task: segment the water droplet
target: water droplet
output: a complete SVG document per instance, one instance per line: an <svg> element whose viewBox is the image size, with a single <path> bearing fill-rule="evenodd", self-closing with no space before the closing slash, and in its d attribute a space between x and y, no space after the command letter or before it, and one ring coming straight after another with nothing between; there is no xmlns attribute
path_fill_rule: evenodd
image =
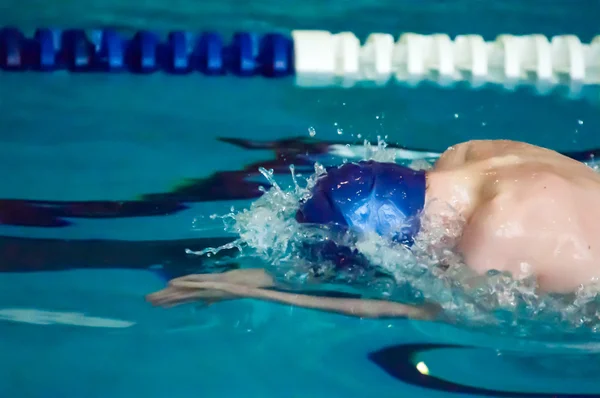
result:
<svg viewBox="0 0 600 398"><path fill-rule="evenodd" d="M343 129L337 129L337 133L338 135L342 135L343 133Z"/></svg>
<svg viewBox="0 0 600 398"><path fill-rule="evenodd" d="M310 137L314 137L316 135L316 131L314 127L312 127L312 126L308 128L309 135Z"/></svg>

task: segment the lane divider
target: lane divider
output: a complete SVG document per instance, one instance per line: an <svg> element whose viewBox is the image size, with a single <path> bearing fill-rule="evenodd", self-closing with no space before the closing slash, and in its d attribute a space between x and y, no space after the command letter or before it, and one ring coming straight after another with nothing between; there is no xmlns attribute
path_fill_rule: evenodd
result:
<svg viewBox="0 0 600 398"><path fill-rule="evenodd" d="M413 86L427 80L443 87L465 82L472 87L494 84L510 89L523 85L533 86L541 93L549 92L557 86L600 85L600 35L586 45L573 35L557 36L550 39L542 35L513 36L500 34L495 41L487 42L479 35L459 35L453 39L444 34L422 35L406 32L396 38L389 34L373 33L363 42L350 32L333 33L326 31L293 31L289 34L277 33L263 34L240 32L227 39L215 32L195 33L175 30L163 36L146 30L127 36L110 29L89 30L75 29L62 30L42 28L27 36L17 28L0 28L0 69L4 71L27 71L50 72L60 70L72 72L94 72L148 74L158 72L176 75L201 74L209 76L232 75L243 77L261 76L271 78L294 76L296 84L303 87L321 87L384 86L392 81Z"/></svg>

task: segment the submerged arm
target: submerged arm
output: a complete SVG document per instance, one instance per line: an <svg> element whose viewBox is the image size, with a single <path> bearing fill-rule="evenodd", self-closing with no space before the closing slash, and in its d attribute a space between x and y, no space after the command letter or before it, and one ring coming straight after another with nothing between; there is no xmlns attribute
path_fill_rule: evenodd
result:
<svg viewBox="0 0 600 398"><path fill-rule="evenodd" d="M274 278L265 271L267 270L260 268L250 268L246 269L241 269L229 271L224 274L214 274L216 279L222 278L222 275L227 275L226 279L227 283L238 284L251 287L262 288L275 287L276 285ZM202 280L206 280L206 275L204 275Z"/></svg>
<svg viewBox="0 0 600 398"><path fill-rule="evenodd" d="M204 282L182 281L173 281L172 286L178 288L222 291L238 297L251 298L308 308L352 316L370 318L386 318L407 317L415 319L433 319L438 312L437 308L429 306L411 306L389 301L365 299L322 297L276 291L230 283L208 281Z"/></svg>

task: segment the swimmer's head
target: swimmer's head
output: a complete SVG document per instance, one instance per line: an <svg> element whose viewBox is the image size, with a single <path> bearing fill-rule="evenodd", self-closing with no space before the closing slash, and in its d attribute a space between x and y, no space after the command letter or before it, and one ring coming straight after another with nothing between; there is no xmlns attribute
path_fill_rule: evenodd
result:
<svg viewBox="0 0 600 398"><path fill-rule="evenodd" d="M373 232L410 245L420 226L419 217L425 202L426 178L425 171L418 171L392 163L384 163L373 161L362 161L357 163L348 163L336 168L332 168L315 183L311 197L302 203L295 218L301 223L332 224L353 230L358 233Z"/></svg>

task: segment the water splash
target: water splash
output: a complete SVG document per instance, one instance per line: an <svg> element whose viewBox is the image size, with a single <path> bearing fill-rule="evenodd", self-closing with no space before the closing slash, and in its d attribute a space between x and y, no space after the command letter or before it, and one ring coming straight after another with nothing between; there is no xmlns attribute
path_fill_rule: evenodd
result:
<svg viewBox="0 0 600 398"><path fill-rule="evenodd" d="M392 287L388 281L382 285L376 280L363 286L369 289L383 289L383 296L402 301L417 302L425 300L441 304L447 321L471 327L492 327L495 332L516 334L520 336L580 332L600 335L600 281L579 289L576 293L569 296L541 294L533 276L516 280L506 273L492 271L484 275L478 275L462 262L461 257L453 250L460 237L465 222L454 209L445 204L429 203L437 206L435 212L425 212L421 220L422 228L411 249L376 234L367 234L359 237L332 231L326 226L314 226L298 223L295 218L300 202L310 197L311 191L319 177L326 173L325 167L317 163L311 176L306 178L297 176L294 167L290 167L292 185L283 189L275 179L273 171L261 168L260 172L272 186L247 209L217 217L222 218L226 231L240 236L237 240L218 248L207 248L198 252L187 251L198 255L211 255L225 249L237 248L243 256L254 256L263 260L275 276L289 282L302 283L315 278L315 274L326 275L336 267L322 259L306 259L302 248L307 244L331 240L339 245L358 250L370 263L393 280ZM385 141L379 137L376 146L365 141L365 158L383 162L397 161L395 152L387 150ZM423 169L431 168L432 164L420 159L413 167ZM358 279L346 276L344 280L356 284Z"/></svg>

